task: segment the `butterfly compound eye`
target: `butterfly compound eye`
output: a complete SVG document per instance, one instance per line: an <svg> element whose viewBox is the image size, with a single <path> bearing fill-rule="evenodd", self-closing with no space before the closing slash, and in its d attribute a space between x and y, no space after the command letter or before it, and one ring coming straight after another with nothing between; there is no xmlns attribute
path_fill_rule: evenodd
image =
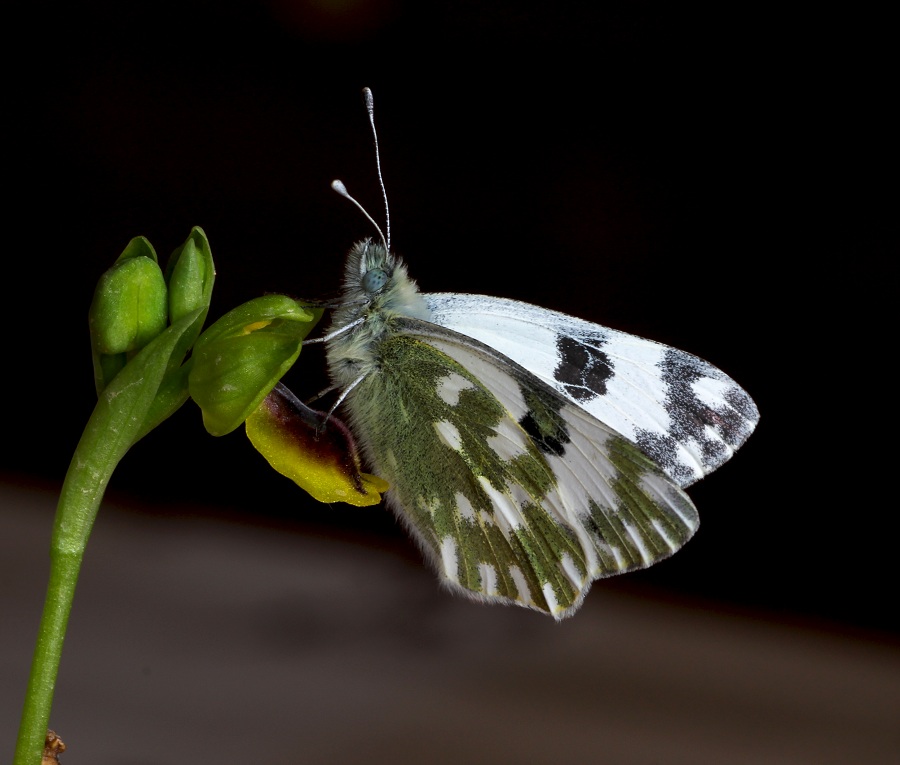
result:
<svg viewBox="0 0 900 765"><path fill-rule="evenodd" d="M376 293L384 287L388 279L388 274L383 270L378 268L367 271L362 280L362 286L366 293Z"/></svg>

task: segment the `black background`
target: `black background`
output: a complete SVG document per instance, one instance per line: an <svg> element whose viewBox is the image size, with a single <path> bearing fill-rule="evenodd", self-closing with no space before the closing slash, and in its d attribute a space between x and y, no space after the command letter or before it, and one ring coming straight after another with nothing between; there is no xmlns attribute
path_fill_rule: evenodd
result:
<svg viewBox="0 0 900 765"><path fill-rule="evenodd" d="M690 350L721 367L752 393L763 415L759 429L733 461L691 490L704 522L696 539L671 562L627 579L734 608L760 608L775 618L897 632L894 431L888 317L887 91L880 87L882 48L878 19L794 17L741 6L704 14L657 3L612 4L351 2L338 5L280 2L90 2L11 15L6 91L4 431L4 481L59 483L94 399L86 314L95 281L134 235L146 235L163 258L199 224L209 236L218 271L211 318L263 292L322 298L337 293L345 250L372 230L356 210L328 188L338 176L379 221L384 217L361 87L373 88L394 242L423 290L486 293L529 301ZM139 498L164 514L203 512L310 528L311 534L350 534L418 556L386 510L318 506L266 466L240 432L213 440L191 403L131 451L112 480L111 493ZM288 381L301 396L325 385L320 348L309 347Z"/></svg>

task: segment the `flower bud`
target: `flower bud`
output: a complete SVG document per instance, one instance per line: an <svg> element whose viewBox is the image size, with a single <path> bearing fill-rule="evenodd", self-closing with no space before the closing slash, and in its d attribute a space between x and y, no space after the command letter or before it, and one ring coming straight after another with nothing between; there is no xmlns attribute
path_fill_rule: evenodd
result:
<svg viewBox="0 0 900 765"><path fill-rule="evenodd" d="M98 349L103 353L112 354L138 350L165 329L167 316L166 285L152 247L146 239L139 237L132 240L115 264L100 277L89 312L91 329L96 338Z"/></svg>
<svg viewBox="0 0 900 765"><path fill-rule="evenodd" d="M237 428L251 413L293 364L300 352L302 342L321 315L321 309L309 310L287 296L271 295L252 300L226 314L200 336L194 348L189 379L190 395L201 408L205 427L213 435L223 435Z"/></svg>
<svg viewBox="0 0 900 765"><path fill-rule="evenodd" d="M164 277L158 265L155 251L145 238L137 237L130 242L113 266L104 273L98 282L89 311L89 320L96 381L98 392L102 391L131 355L138 351L163 331L167 323L167 291Z"/></svg>
<svg viewBox="0 0 900 765"><path fill-rule="evenodd" d="M166 276L168 287L169 322L174 323L184 316L199 308L208 307L215 274L210 248L205 234L201 228L195 226L186 242L173 252L167 265Z"/></svg>

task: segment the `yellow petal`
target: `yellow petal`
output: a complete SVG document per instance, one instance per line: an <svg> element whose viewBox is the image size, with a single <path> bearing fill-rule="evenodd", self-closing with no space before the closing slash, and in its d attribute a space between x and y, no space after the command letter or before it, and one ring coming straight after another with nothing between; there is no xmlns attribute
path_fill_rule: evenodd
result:
<svg viewBox="0 0 900 765"><path fill-rule="evenodd" d="M278 384L246 421L246 432L253 445L267 460L274 469L292 480L317 500L324 503L344 502L357 506L377 505L381 500L381 494L390 487L383 479L360 471L360 460L353 438L344 424L334 416L329 417L304 405L284 385Z"/></svg>

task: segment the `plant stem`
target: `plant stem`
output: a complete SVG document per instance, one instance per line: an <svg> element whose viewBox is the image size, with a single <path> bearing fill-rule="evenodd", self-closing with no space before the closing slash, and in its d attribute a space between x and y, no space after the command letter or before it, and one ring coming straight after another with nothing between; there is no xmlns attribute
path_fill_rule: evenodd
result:
<svg viewBox="0 0 900 765"><path fill-rule="evenodd" d="M185 390L180 394L167 389L164 402L154 410L149 422L148 418L173 357L179 363L195 338L206 311L204 307L185 315L153 340L131 359L102 392L77 446L65 478L57 508L51 548L50 579L38 636L17 744L14 765L40 765L68 618L85 548L104 493L115 468L136 440L174 412L187 397L187 381L177 376Z"/></svg>
<svg viewBox="0 0 900 765"><path fill-rule="evenodd" d="M89 425L76 451L65 480L58 505L50 556L51 563L49 581L34 654L18 737L14 765L40 765L67 624L87 540L111 474L121 455L114 455L104 449L92 459L84 459L85 448L90 446L88 435L92 429ZM97 456L104 465L98 465Z"/></svg>
<svg viewBox="0 0 900 765"><path fill-rule="evenodd" d="M14 765L37 765L41 762L63 642L82 556L63 555L55 557L51 565L50 579L38 635L18 738Z"/></svg>

